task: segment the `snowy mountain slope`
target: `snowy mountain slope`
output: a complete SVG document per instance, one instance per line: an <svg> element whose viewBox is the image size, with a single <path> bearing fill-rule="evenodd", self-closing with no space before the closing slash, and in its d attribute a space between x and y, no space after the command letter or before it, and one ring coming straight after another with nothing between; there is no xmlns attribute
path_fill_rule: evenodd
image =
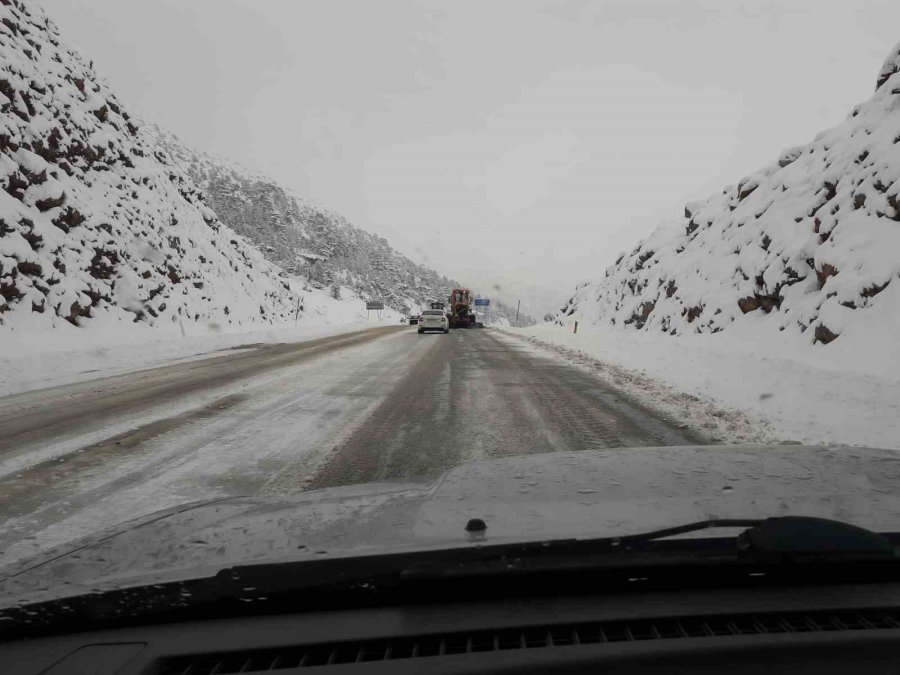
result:
<svg viewBox="0 0 900 675"><path fill-rule="evenodd" d="M900 327L900 114L900 45L894 48L878 76L875 95L854 109L845 122L816 136L813 142L785 150L777 161L703 201L687 204L683 217L666 222L630 252L621 256L606 272L602 280L581 286L556 317L558 321L573 319L671 334L732 332L743 329L783 332L808 344L827 344L841 336L879 331L888 336Z"/></svg>
<svg viewBox="0 0 900 675"><path fill-rule="evenodd" d="M458 283L411 261L393 249L384 239L354 227L342 216L308 203L274 181L226 160L192 151L171 134L157 130L160 146L173 156L203 190L211 207L225 223L257 245L268 259L292 273L308 277L313 285L326 286L336 281L369 298L378 299L397 309L424 306L430 300L445 298Z"/></svg>
<svg viewBox="0 0 900 675"><path fill-rule="evenodd" d="M193 322L240 325L266 324L293 317L298 301L282 271L217 219L188 175L155 143L152 133L133 116L81 55L61 43L57 28L38 7L20 0L4 0L0 7L0 198L0 331L36 331L73 326L107 327L122 322L160 326Z"/></svg>

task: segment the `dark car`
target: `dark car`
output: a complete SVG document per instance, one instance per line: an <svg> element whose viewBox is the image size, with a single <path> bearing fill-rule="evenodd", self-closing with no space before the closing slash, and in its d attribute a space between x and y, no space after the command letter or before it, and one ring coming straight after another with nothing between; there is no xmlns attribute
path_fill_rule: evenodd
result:
<svg viewBox="0 0 900 675"><path fill-rule="evenodd" d="M419 315L410 315L409 318L409 325L417 325L419 322Z"/></svg>

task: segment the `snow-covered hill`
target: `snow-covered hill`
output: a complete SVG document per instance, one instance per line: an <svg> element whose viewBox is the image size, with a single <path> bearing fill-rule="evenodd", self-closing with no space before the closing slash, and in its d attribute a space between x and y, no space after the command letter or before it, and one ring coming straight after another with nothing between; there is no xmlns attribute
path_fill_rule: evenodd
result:
<svg viewBox="0 0 900 675"><path fill-rule="evenodd" d="M398 310L420 308L431 300L446 298L450 289L460 284L413 262L393 249L385 239L352 226L343 216L314 205L295 195L272 179L249 170L227 160L193 151L174 136L157 129L159 146L174 157L204 192L210 206L227 225L253 242L267 258L290 273L307 277L313 286L326 287L337 282L368 298L381 300Z"/></svg>
<svg viewBox="0 0 900 675"><path fill-rule="evenodd" d="M560 323L572 320L675 334L760 331L811 345L826 345L843 337L880 334L883 341L900 329L900 111L900 44L892 52L878 76L874 96L854 109L843 123L816 136L812 142L785 150L772 164L704 200L686 205L683 216L665 223L607 270L604 279L581 286L556 317Z"/></svg>
<svg viewBox="0 0 900 675"><path fill-rule="evenodd" d="M171 134L155 127L159 147L173 157L203 191L207 202L223 222L255 244L267 258L292 274L307 278L313 287L326 289L337 283L364 298L381 300L398 311L418 311L434 300L445 300L450 289L469 285L441 275L431 269L413 262L392 248L384 238L356 228L341 215L316 205L296 195L273 179L228 160L195 151ZM492 317L499 321L514 322L517 309L495 300L492 304ZM519 325L530 325L535 321L524 311L519 313Z"/></svg>
<svg viewBox="0 0 900 675"><path fill-rule="evenodd" d="M62 44L56 27L37 6L16 0L0 4L0 178L4 189L0 193L0 330L27 332L88 325L97 328L126 323L166 325L197 323L242 326L273 323L293 317L298 303L283 272L217 219L188 175L155 142L153 132L131 115L83 56Z"/></svg>

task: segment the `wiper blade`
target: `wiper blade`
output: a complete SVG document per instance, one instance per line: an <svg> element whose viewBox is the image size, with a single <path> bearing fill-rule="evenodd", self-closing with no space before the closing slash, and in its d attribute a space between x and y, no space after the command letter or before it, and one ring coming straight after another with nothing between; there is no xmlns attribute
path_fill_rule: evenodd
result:
<svg viewBox="0 0 900 675"><path fill-rule="evenodd" d="M639 582L665 588L754 583L819 583L900 582L894 543L900 543L900 534L878 534L844 523L813 518L786 517L762 520L713 519L622 537L552 540L527 543L470 546L449 550L408 552L346 558L256 564L226 568L214 576L157 585L121 589L0 610L0 641L23 630L29 635L87 617L97 622L134 622L289 611L412 602L551 593L618 591ZM681 535L723 528L743 530L738 536L669 539Z"/></svg>
<svg viewBox="0 0 900 675"><path fill-rule="evenodd" d="M658 540L709 529L747 528L737 536L738 552L745 556L796 558L800 556L846 556L891 557L895 555L894 545L888 537L845 522L822 518L798 516L785 516L754 520L746 519L712 519L619 538L618 543L626 548L630 545Z"/></svg>
<svg viewBox="0 0 900 675"><path fill-rule="evenodd" d="M874 561L891 562L897 559L891 538L843 522L811 517L786 516L764 519L711 519L633 535L583 540L560 540L484 548L413 565L403 570L402 579L449 578L502 573L517 574L556 570L560 572L593 569L598 570L643 565L651 566L708 563L772 564L818 562ZM715 529L741 529L739 535L727 537L672 539L677 536Z"/></svg>
<svg viewBox="0 0 900 675"><path fill-rule="evenodd" d="M626 554L645 554L645 562L664 553L682 555L680 562L686 562L685 556L696 555L741 558L746 561L786 561L814 557L818 559L894 558L894 546L888 537L845 523L817 518L788 516L765 519L710 519L632 535L584 539L561 539L509 544L467 546L450 550L411 552L356 558L243 565L221 570L216 576L223 586L242 586L252 579L254 586L283 585L297 590L323 588L331 585L345 587L377 577L401 580L432 574L475 573L506 569L524 571L537 568L584 568L600 564L616 566L633 564ZM720 529L740 529L736 536L664 541L681 535Z"/></svg>
<svg viewBox="0 0 900 675"><path fill-rule="evenodd" d="M663 539L689 533L693 533L709 529L721 529L752 528L765 523L766 519L710 519L638 534L612 538L606 540L616 543L620 546Z"/></svg>

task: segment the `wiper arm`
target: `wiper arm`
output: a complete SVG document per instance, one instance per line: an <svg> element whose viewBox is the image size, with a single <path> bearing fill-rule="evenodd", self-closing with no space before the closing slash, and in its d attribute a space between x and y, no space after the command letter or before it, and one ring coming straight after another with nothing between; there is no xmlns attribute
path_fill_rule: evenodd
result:
<svg viewBox="0 0 900 675"><path fill-rule="evenodd" d="M492 547L461 552L438 561L429 560L406 568L401 575L403 579L466 577L500 573L512 574L554 570L607 569L639 565L696 564L702 561L710 562L713 555L718 562L777 564L798 562L896 561L894 545L888 537L843 522L811 517L787 516L764 519L711 519L633 535L582 540L571 539ZM677 536L713 529L742 529L738 536L664 541Z"/></svg>
<svg viewBox="0 0 900 675"><path fill-rule="evenodd" d="M746 583L749 571L805 583L812 579L824 583L871 581L897 581L900 571L894 549L900 534L878 534L844 523L815 518L785 517L762 520L738 519L712 519L629 536L592 539L548 540L530 543L469 546L452 550L409 552L353 558L254 564L223 569L213 577L92 594L29 606L0 609L0 639L24 626L32 634L40 624L49 627L86 615L100 621L142 620L152 616L222 616L303 605L306 609L440 598L449 600L491 594L539 592L548 589L555 593L615 590L647 577L660 587L718 583ZM673 540L668 538L700 531L726 528L744 529L738 537L716 537Z"/></svg>
<svg viewBox="0 0 900 675"><path fill-rule="evenodd" d="M607 540L621 546L626 546L630 544L647 542L710 529L753 528L765 523L765 519L708 519L710 520L699 521L682 525L633 535L611 538Z"/></svg>
<svg viewBox="0 0 900 675"><path fill-rule="evenodd" d="M629 564L628 560L616 554L643 553L651 557L665 553L710 554L759 562L779 562L808 559L885 559L894 557L894 546L887 537L846 523L818 518L789 516L765 519L710 519L633 535L584 539L560 539L521 543L472 546L446 551L411 552L359 558L245 565L221 570L217 576L224 586L254 586L271 587L277 585L297 589L312 589L335 585L345 587L374 577L389 578L400 581L423 576L479 573L506 569L524 571L537 568L564 567L582 568L596 565L602 561L610 565ZM743 529L738 536L723 538L691 539L669 542L660 540L713 529ZM302 567L303 575L296 574Z"/></svg>

